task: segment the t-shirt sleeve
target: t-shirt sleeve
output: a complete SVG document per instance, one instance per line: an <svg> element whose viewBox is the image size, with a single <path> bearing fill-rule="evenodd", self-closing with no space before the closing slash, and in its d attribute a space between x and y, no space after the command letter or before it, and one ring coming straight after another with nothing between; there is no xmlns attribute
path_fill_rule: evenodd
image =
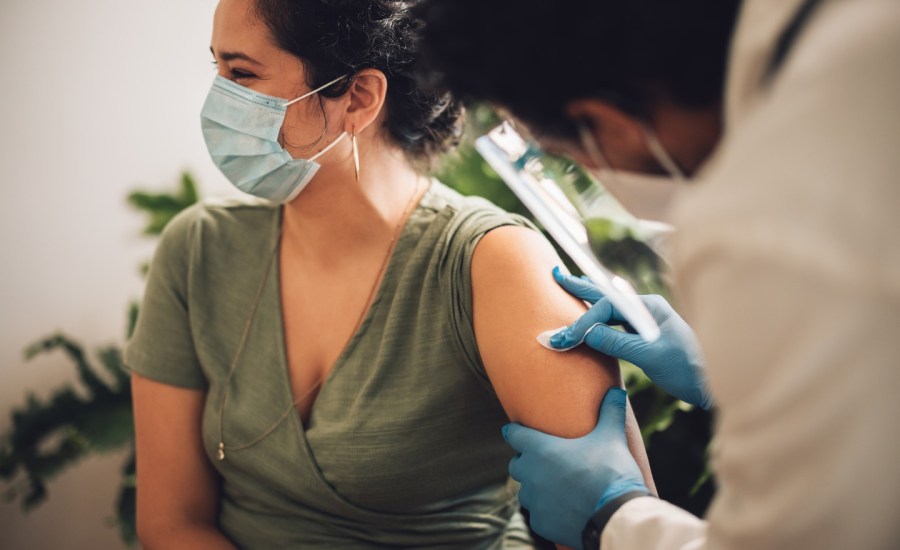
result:
<svg viewBox="0 0 900 550"><path fill-rule="evenodd" d="M474 332L471 271L471 263L474 252L482 237L492 230L504 226L519 226L538 230L531 222L522 216L510 214L490 204L489 206L461 210L454 218L448 229L448 236L442 283L450 298L450 315L452 328L467 365L484 385L493 391L479 352Z"/></svg>
<svg viewBox="0 0 900 550"><path fill-rule="evenodd" d="M135 330L124 351L124 363L128 370L159 382L186 388L201 389L208 385L201 368L193 342L189 311L188 289L191 276L191 260L198 235L196 228L202 206L196 205L183 211L170 221L163 231L150 266L142 304L139 310Z"/></svg>

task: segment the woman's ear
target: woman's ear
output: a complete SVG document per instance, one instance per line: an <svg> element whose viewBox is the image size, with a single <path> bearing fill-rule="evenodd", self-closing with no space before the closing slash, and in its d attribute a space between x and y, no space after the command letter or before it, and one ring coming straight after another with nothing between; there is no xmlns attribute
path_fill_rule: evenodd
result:
<svg viewBox="0 0 900 550"><path fill-rule="evenodd" d="M348 91L349 95L349 102L346 112L345 131L358 134L378 118L386 99L387 87L387 80L384 74L379 70L370 68L361 70L353 76L353 80Z"/></svg>
<svg viewBox="0 0 900 550"><path fill-rule="evenodd" d="M566 114L573 120L585 122L589 131L593 133L595 142L601 146L604 151L631 151L644 148L644 140L641 122L610 103L599 99L587 98L570 101L566 106Z"/></svg>

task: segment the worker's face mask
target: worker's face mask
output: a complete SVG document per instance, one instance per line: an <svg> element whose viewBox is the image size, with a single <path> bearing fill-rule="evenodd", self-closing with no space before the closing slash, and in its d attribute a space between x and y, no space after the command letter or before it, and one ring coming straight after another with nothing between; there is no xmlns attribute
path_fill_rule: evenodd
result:
<svg viewBox="0 0 900 550"><path fill-rule="evenodd" d="M622 206L638 219L664 222L669 223L668 212L671 203L681 188L687 183L687 179L672 158L666 151L652 129L648 125L643 125L644 136L650 151L660 166L667 172L668 176L617 170L613 169L604 156L591 131L581 122L578 126L581 144L597 168L585 168L605 189L611 193Z"/></svg>
<svg viewBox="0 0 900 550"><path fill-rule="evenodd" d="M342 77L290 101L262 94L217 75L201 112L201 125L205 141L213 161L231 183L244 192L279 203L286 203L294 199L309 183L320 167L316 160L346 137L346 132L341 133L334 141L309 159L294 159L279 143L278 138L289 106L313 95L339 81Z"/></svg>

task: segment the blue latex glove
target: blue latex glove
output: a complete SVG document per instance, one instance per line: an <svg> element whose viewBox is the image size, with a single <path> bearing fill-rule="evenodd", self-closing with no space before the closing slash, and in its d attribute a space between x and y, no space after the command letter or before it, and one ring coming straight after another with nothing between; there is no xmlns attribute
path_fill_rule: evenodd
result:
<svg viewBox="0 0 900 550"><path fill-rule="evenodd" d="M503 435L512 448L520 454L510 462L509 471L512 478L520 482L519 500L521 505L529 511L531 527L540 535L554 542L578 549L582 548L581 534L589 519L609 500L635 490L648 491L639 468L628 448L624 429L626 414L626 391L613 387L608 392L601 406L598 424L591 433L576 439L565 439L545 434L514 423L504 426Z"/></svg>
<svg viewBox="0 0 900 550"><path fill-rule="evenodd" d="M707 385L703 360L699 345L693 332L686 322L675 312L665 299L657 295L640 296L661 329L661 336L654 343L647 343L638 335L613 329L608 325L627 325L627 321L603 295L589 279L564 274L557 268L553 268L554 279L569 293L592 304L591 309L569 327L554 335L549 341L552 346L559 349L569 348L583 341L590 347L610 356L625 360L639 367L653 382L676 398L708 410L714 404Z"/></svg>

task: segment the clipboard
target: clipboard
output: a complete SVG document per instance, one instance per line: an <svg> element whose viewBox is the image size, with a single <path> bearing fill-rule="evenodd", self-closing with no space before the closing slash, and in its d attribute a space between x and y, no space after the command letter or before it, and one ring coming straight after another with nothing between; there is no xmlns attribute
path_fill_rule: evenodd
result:
<svg viewBox="0 0 900 550"><path fill-rule="evenodd" d="M636 332L647 342L652 342L660 337L660 328L629 282L603 266L591 250L587 231L581 215L558 183L544 174L542 162L543 152L538 148L524 139L507 121L475 140L475 148L547 231L551 237L626 319Z"/></svg>

